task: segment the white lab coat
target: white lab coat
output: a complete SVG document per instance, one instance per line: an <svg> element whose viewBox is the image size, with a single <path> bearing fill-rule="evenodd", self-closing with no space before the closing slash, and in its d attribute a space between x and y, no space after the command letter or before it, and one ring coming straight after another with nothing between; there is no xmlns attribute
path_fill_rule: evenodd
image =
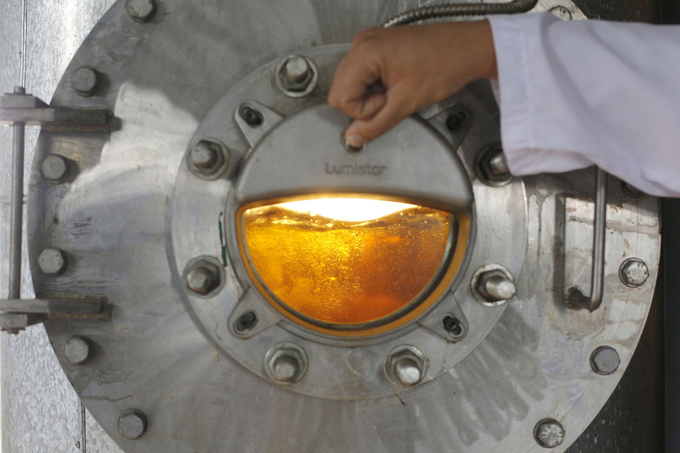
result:
<svg viewBox="0 0 680 453"><path fill-rule="evenodd" d="M665 26L597 21L562 22L549 13L490 17L497 57L501 120L501 139L510 170L517 175L576 170L595 164L651 195L680 197L680 26Z"/></svg>

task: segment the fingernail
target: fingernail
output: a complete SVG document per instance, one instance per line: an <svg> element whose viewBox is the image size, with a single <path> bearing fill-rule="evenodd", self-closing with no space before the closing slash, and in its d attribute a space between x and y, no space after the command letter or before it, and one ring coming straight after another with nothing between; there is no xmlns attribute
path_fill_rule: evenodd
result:
<svg viewBox="0 0 680 453"><path fill-rule="evenodd" d="M352 147L358 148L359 147L363 146L364 142L363 138L357 134L348 134L346 137L347 143Z"/></svg>

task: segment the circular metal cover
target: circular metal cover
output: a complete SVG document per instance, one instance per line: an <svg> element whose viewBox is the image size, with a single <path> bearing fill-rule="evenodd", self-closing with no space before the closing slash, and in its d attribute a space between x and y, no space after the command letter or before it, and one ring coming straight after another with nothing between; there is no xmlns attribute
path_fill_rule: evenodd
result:
<svg viewBox="0 0 680 453"><path fill-rule="evenodd" d="M355 33L397 13L397 3L381 0L208 2L162 1L151 24L131 21L121 0L102 19L74 58L67 74L80 67L92 67L107 81L92 97L78 96L66 76L55 93L53 106L112 108L120 127L110 134L41 133L29 192L29 250L37 297L75 294L107 296L113 310L112 322L47 321L46 328L64 371L90 412L121 447L128 452L265 451L401 452L412 451L526 452L538 448L533 430L541 420L556 419L565 431L562 449L573 442L600 410L630 361L649 309L658 271L660 241L657 202L652 197L627 198L617 181L610 180L604 302L596 312L566 310L563 291L574 284L587 288L592 234L592 171L518 179L498 188L484 184L474 175L477 153L499 142L497 115L488 84L475 83L447 101L420 112L420 118L457 156L472 191L470 241L459 272L437 305L404 328L355 343L311 333L275 316L250 285L235 250L233 208L239 204L234 191L243 157L265 137L245 128L236 115L241 104L261 105L265 127L323 101L338 61ZM313 59L319 70L317 87L305 98L290 98L277 89L275 69L280 60L293 53ZM509 271L518 289L515 297L501 306L491 307L478 303L468 283L478 268L496 263ZM397 388L384 376L383 365L391 349L412 344L429 359L422 381L412 389ZM278 343L304 344L308 369L299 381L284 385L273 382L265 371L265 352ZM186 166L186 150L203 138L215 139L229 150L229 165L221 177L212 181L194 177ZM187 264L203 256L224 265L224 286L215 297L196 297L187 291L182 277ZM52 185L40 176L40 164L51 153L62 155L75 167L67 182ZM617 275L622 262L634 256L649 267L649 281L636 289L624 285ZM617 370L606 376L591 371L590 354L602 345L616 349L621 362ZM69 265L62 275L47 277L38 269L38 256L47 247L64 251ZM87 364L75 366L64 356L65 345L74 335L89 339L95 350ZM119 434L119 418L130 413L144 413L144 434L137 439ZM441 323L448 314L464 322L467 335L455 344ZM232 331L235 320L255 307L259 319L248 335ZM461 107L470 112L470 120L453 134L446 127L447 117ZM411 0L399 3L399 11L418 5ZM576 17L578 10L570 3L563 3Z"/></svg>

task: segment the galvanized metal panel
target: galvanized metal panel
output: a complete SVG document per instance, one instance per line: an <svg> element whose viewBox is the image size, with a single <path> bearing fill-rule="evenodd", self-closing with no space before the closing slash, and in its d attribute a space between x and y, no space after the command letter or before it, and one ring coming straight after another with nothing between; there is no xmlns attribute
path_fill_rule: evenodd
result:
<svg viewBox="0 0 680 453"><path fill-rule="evenodd" d="M59 365L43 326L30 327L18 337L3 334L0 338L2 345L0 368L2 391L2 452L80 452L79 400ZM84 38L114 1L108 0L62 0L58 2L39 0L26 0L26 16L21 0L0 1L0 91L9 92L14 86L22 83L22 69L25 73L27 91L48 102L65 69ZM0 294L5 295L7 290L8 267L9 212L11 145L11 129L0 127ZM119 449L88 415L88 452L117 453ZM22 297L31 297L33 293L27 257L24 253ZM26 161L31 162L39 130L28 128L26 136ZM22 56L24 23L26 27L25 43L26 54Z"/></svg>

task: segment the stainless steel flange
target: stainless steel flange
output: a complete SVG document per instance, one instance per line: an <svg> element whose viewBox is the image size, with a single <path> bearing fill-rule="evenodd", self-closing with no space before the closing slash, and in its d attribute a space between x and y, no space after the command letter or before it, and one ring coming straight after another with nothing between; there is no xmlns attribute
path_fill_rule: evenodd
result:
<svg viewBox="0 0 680 453"><path fill-rule="evenodd" d="M51 320L45 326L64 370L90 412L123 449L130 452L263 451L405 452L412 451L524 452L560 441L562 448L572 443L602 407L631 359L649 309L659 264L659 226L656 199L626 197L617 181L610 177L609 189L604 304L595 312L567 310L563 304L564 289L577 285L588 291L592 232L592 171L514 179L501 186L486 185L475 172L478 153L500 141L496 114L489 85L477 82L444 103L426 109L403 127L414 127L414 137L439 137L441 148L454 152L472 193L470 239L464 263L448 289L426 313L393 332L349 341L308 331L273 312L246 276L236 248L233 213L239 202L235 188L241 180L241 165L260 152L257 146L289 121L312 114L329 89L334 69L355 33L398 12L396 2L306 0L211 3L170 0L157 3L158 12L144 24L131 20L124 1L117 2L84 42L54 96L54 106L112 109L121 126L113 132L83 135L43 131L36 154L29 194L29 244L36 295L46 298L63 292L106 295L112 307L112 322ZM512 275L517 294L502 305L488 306L476 300L471 280L477 269L489 264L501 265ZM306 96L291 98L278 89L276 66L292 54L313 60L318 72L317 84ZM87 97L74 91L69 74L89 67L105 81ZM52 153L69 162L69 176L57 185L41 176L40 165ZM69 263L65 272L47 275L40 271L38 256L46 249L61 250ZM189 263L196 258L219 264L219 287L201 270L188 281ZM216 178L198 178L187 165L187 152L203 140L217 140L226 152L200 148L189 162ZM644 284L628 286L618 277L634 283L629 258L644 262L649 275ZM590 356L603 345L616 351L620 362L616 368L598 354L594 369ZM72 337L88 338L90 351L64 354ZM392 352L405 345L422 353L423 362ZM396 373L399 385L392 384L384 368L388 357L396 358L387 373ZM305 355L266 353L297 350L284 344L302 348ZM502 173L502 162L489 159L488 168ZM573 18L580 14L572 3L563 2ZM399 2L400 10L418 6L416 1ZM541 9L555 8L557 1L541 2ZM396 142L408 139L395 131Z"/></svg>

